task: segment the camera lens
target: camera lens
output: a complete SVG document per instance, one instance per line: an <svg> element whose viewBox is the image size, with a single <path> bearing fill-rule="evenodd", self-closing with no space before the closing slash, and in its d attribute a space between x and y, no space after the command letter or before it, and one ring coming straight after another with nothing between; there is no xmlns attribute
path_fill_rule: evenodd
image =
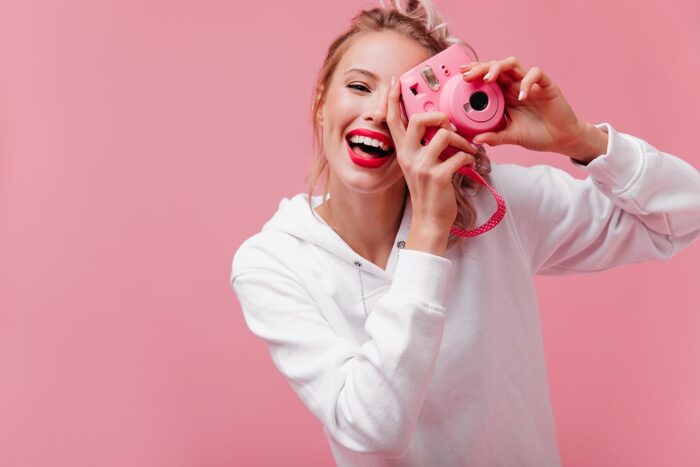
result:
<svg viewBox="0 0 700 467"><path fill-rule="evenodd" d="M472 109L479 111L483 110L487 107L488 103L488 96L483 91L478 91L471 95L469 100L469 104Z"/></svg>

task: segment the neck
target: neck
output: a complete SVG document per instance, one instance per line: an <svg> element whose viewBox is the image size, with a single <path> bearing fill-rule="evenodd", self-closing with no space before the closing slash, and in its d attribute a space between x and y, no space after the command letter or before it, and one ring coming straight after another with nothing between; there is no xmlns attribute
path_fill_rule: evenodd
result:
<svg viewBox="0 0 700 467"><path fill-rule="evenodd" d="M393 241L399 229L403 215L407 190L406 185L403 181L387 191L376 193L360 193L346 190L341 192L330 189L330 198L314 209L354 251L376 264L381 264L391 251Z"/></svg>

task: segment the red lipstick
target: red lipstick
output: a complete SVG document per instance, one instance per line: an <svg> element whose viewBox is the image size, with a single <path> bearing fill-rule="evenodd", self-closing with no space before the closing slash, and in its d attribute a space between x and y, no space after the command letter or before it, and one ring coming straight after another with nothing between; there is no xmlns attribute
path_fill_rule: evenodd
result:
<svg viewBox="0 0 700 467"><path fill-rule="evenodd" d="M346 139L346 146L348 154L354 163L362 167L367 168L378 168L382 166L394 156L392 155L380 158L368 158L358 154L353 151Z"/></svg>
<svg viewBox="0 0 700 467"><path fill-rule="evenodd" d="M395 155L394 154L390 154L384 157L366 157L353 151L348 140L351 135L356 135L365 136L376 139L389 146L393 149L393 142L384 134L363 128L352 130L347 134L345 139L347 151L349 156L354 163L364 168L378 168L382 166Z"/></svg>

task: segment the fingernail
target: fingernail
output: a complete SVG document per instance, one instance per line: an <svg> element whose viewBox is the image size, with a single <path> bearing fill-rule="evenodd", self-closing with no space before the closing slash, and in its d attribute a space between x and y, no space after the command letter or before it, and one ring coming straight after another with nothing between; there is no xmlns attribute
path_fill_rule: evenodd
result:
<svg viewBox="0 0 700 467"><path fill-rule="evenodd" d="M493 73L489 72L484 76L483 80L487 80L493 75L491 74Z"/></svg>
<svg viewBox="0 0 700 467"><path fill-rule="evenodd" d="M451 121L450 124L453 130L456 131L457 131L457 128Z"/></svg>
<svg viewBox="0 0 700 467"><path fill-rule="evenodd" d="M524 90L521 90L519 94L518 100L520 101L523 99L525 92L524 94Z"/></svg>
<svg viewBox="0 0 700 467"><path fill-rule="evenodd" d="M396 79L394 75L392 75L391 82L391 86L394 87L396 82Z"/></svg>

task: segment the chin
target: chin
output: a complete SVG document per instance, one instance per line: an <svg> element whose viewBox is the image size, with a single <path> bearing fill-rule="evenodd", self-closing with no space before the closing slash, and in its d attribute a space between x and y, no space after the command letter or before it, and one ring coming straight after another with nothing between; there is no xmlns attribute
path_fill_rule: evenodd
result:
<svg viewBox="0 0 700 467"><path fill-rule="evenodd" d="M382 177L367 171L362 170L361 168L349 167L345 166L342 173L335 172L335 179L348 189L354 192L365 194L369 194L381 192L387 192L404 178L399 169L398 174L392 170L391 172L384 172Z"/></svg>

